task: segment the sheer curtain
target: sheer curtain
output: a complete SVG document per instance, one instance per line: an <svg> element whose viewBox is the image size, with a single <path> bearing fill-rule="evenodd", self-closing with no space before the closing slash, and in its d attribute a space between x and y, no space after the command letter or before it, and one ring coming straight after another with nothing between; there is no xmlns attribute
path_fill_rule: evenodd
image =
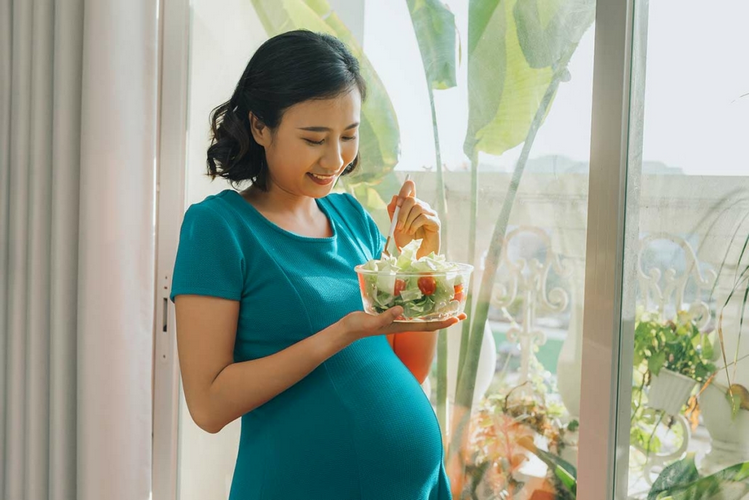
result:
<svg viewBox="0 0 749 500"><path fill-rule="evenodd" d="M146 499L150 494L152 347L154 280L154 159L156 151L158 67L157 0L122 2L114 0L0 0L0 497L10 500L74 499Z"/></svg>

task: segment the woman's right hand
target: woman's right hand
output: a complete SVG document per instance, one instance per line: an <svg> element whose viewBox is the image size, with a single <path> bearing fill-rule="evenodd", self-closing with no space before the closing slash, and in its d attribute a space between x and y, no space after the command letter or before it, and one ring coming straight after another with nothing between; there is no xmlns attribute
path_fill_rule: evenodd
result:
<svg viewBox="0 0 749 500"><path fill-rule="evenodd" d="M372 336L417 331L433 331L447 328L467 318L466 313L462 313L457 317L453 317L438 321L407 323L394 322L395 319L403 313L403 307L395 306L377 315L370 314L363 311L355 311L345 316L338 322L351 340Z"/></svg>

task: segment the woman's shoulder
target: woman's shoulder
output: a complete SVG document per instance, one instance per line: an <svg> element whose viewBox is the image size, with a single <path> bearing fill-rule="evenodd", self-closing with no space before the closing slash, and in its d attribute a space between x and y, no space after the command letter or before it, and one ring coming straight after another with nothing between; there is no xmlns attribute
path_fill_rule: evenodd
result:
<svg viewBox="0 0 749 500"><path fill-rule="evenodd" d="M185 220L195 220L199 222L204 222L231 228L236 226L235 211L232 209L229 188L218 193L206 195L203 200L190 204L184 215Z"/></svg>

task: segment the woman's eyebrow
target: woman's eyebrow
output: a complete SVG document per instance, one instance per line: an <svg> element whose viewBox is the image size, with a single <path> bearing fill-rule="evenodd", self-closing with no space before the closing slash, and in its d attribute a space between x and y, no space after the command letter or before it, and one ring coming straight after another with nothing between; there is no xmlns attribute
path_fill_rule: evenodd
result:
<svg viewBox="0 0 749 500"><path fill-rule="evenodd" d="M317 132L327 132L331 131L331 129L327 127L317 126L313 126L311 127L303 127L298 129L303 130ZM346 127L345 130L347 130L355 128L359 125L359 121Z"/></svg>

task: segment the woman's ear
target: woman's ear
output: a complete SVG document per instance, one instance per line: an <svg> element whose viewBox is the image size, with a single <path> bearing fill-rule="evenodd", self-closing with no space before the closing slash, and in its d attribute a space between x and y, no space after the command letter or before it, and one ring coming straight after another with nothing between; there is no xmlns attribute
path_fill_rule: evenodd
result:
<svg viewBox="0 0 749 500"><path fill-rule="evenodd" d="M266 147L270 142L270 131L268 127L256 116L251 112L249 112L250 127L252 135L255 141L261 146Z"/></svg>

